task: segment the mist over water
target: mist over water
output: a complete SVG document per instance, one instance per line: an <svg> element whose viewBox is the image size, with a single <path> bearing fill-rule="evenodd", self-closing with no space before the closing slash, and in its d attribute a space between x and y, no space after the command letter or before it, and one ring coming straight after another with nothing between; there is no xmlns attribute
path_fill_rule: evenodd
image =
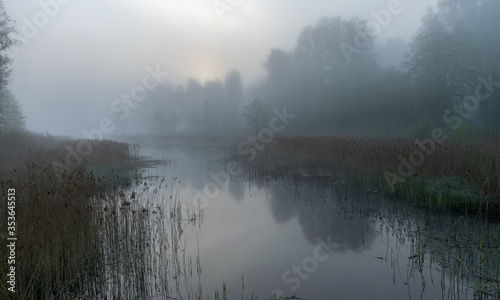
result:
<svg viewBox="0 0 500 300"><path fill-rule="evenodd" d="M427 253L423 259L429 262L421 265L415 253L415 241L420 238L420 230L440 235L443 229L455 225L454 231L461 235L467 226L459 216L430 213L409 203L395 203L375 190L346 183L341 176L332 174L328 176L295 178L289 175L275 181L259 177L248 181L240 177L233 177L226 188L219 186L220 192L203 207L203 221L198 229L190 229L190 239L184 252L195 257L199 255L203 271L199 278L192 278L192 285L202 284L204 288L221 287L222 277L226 283L229 298L248 297L252 294L267 295L274 293L282 296L295 294L310 299L327 299L332 295L347 299L409 299L422 297L426 299L455 299L448 297L472 298L472 290L455 286L438 254ZM153 176L166 179L175 178L183 209L195 208L193 201L200 192L206 194L207 185L216 181L209 174L223 167L221 156L204 148L185 146L145 147L142 154L169 162L143 171L146 177ZM364 289L354 288L361 285Z"/></svg>
<svg viewBox="0 0 500 300"><path fill-rule="evenodd" d="M0 0L0 200L0 238L9 244L8 260L0 260L1 298L141 298L202 299L344 299L498 299L500 295L500 225L500 67L499 2L494 0L375 0L332 1L134 0L44 0L22 3Z"/></svg>

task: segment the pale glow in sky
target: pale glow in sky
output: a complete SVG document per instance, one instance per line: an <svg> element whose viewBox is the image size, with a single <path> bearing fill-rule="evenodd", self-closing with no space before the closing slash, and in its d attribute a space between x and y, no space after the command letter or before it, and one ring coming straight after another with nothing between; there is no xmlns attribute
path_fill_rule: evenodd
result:
<svg viewBox="0 0 500 300"><path fill-rule="evenodd" d="M16 27L22 39L27 19L31 22L44 11L40 3L46 3L52 15L42 27L34 25L37 32L18 48L18 52L11 55L14 60L12 80L10 88L24 108L28 127L33 130L58 134L80 135L81 129L94 126L100 118L110 115L109 105L115 99L139 83L146 73L145 67L159 65L170 74L169 79L172 85L184 84L189 76L203 81L215 78L223 79L226 72L236 69L241 73L244 83L248 85L266 75L262 66L272 48L280 48L291 51L301 30L308 25L315 25L322 16L341 16L347 19L356 16L367 19L373 19L371 12L385 9L391 0L314 1L266 0L243 0L220 18L211 0L92 0L82 1L43 0L39 1L6 1L6 11L16 22ZM390 24L381 30L381 39L400 37L408 41L420 24L420 20L428 6L435 6L438 0L415 1L401 0L402 13L392 16Z"/></svg>

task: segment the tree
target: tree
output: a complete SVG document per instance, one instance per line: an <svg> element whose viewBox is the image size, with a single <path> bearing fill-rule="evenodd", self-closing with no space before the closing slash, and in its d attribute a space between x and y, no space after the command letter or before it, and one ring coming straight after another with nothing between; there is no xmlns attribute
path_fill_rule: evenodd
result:
<svg viewBox="0 0 500 300"><path fill-rule="evenodd" d="M356 121L362 119L366 113L361 111L369 106L372 101L374 78L381 75L371 52L375 35L367 28L366 21L355 18L345 20L339 17L333 18L322 18L314 27L308 26L300 33L294 52L295 63L297 70L297 80L295 97L299 101L295 107L289 107L294 111L300 111L300 119L294 121L293 128L299 130L303 133L328 134L337 129L348 129L361 125Z"/></svg>
<svg viewBox="0 0 500 300"><path fill-rule="evenodd" d="M192 130L196 131L201 129L202 127L201 121L202 107L203 91L203 87L198 80L189 77L186 87L185 93L186 99L188 103L189 109L188 107L189 114L187 118L188 127Z"/></svg>
<svg viewBox="0 0 500 300"><path fill-rule="evenodd" d="M0 1L0 88L1 90L5 89L8 83L10 74L11 72L9 67L12 60L4 52L9 49L17 43L9 36L15 32L13 22L7 14L5 10L3 1Z"/></svg>
<svg viewBox="0 0 500 300"><path fill-rule="evenodd" d="M223 128L229 131L235 131L239 129L239 125L238 110L241 106L240 107L243 97L243 89L241 77L240 73L236 70L232 70L226 74L224 83L226 104L222 107L224 119L223 120Z"/></svg>
<svg viewBox="0 0 500 300"><path fill-rule="evenodd" d="M463 27L471 29L478 20L477 17L478 9L480 4L480 0L440 0L438 4L439 13L442 15L447 24L452 28Z"/></svg>
<svg viewBox="0 0 500 300"><path fill-rule="evenodd" d="M23 130L25 129L25 117L23 116L21 107L12 94L7 88L9 77L11 72L9 67L11 62L10 58L4 52L16 44L16 42L9 36L16 31L13 26L13 22L7 14L5 10L3 1L0 0L0 131Z"/></svg>
<svg viewBox="0 0 500 300"><path fill-rule="evenodd" d="M475 39L472 41L478 45L479 58L481 63L481 68L486 72L493 73L498 73L500 70L500 62L497 55L500 53L500 36L498 33L497 29L500 25L500 20L498 16L500 13L500 2L497 0L484 0L480 2L477 14L477 21L472 25L473 31L472 35Z"/></svg>
<svg viewBox="0 0 500 300"><path fill-rule="evenodd" d="M226 98L228 102L232 102L237 103L242 100L243 96L243 88L242 83L241 76L239 72L235 70L232 70L226 74L224 85L226 93Z"/></svg>
<svg viewBox="0 0 500 300"><path fill-rule="evenodd" d="M480 2L478 10L478 21L475 27L477 31L475 35L480 52L479 56L482 76L491 76L495 82L500 82L500 63L498 57L500 50L500 37L496 29L500 27L500 21L498 17L500 13L500 2L496 0L485 0ZM485 130L489 137L496 141L500 141L500 88L496 85L490 96L481 106L481 113L482 119L485 125Z"/></svg>
<svg viewBox="0 0 500 300"><path fill-rule="evenodd" d="M294 54L298 67L302 74L307 75L314 74L321 75L325 78L332 80L336 77L346 75L345 72L349 70L352 64L362 63L363 64L367 61L371 64L371 56L370 51L373 47L374 34L368 29L366 21L355 18L348 20L344 20L338 16L334 18L323 18L313 27L308 26L300 33L295 49ZM352 54L346 49L352 49Z"/></svg>
<svg viewBox="0 0 500 300"><path fill-rule="evenodd" d="M259 130L264 126L268 119L268 115L264 106L259 99L260 98L255 98L250 104L244 107L243 117L244 117L246 122L246 126L249 130L253 131L256 136Z"/></svg>
<svg viewBox="0 0 500 300"><path fill-rule="evenodd" d="M0 131L8 131L25 130L25 123L26 123L24 115L22 113L22 109L21 105L17 102L15 98L9 90L4 89L0 91Z"/></svg>
<svg viewBox="0 0 500 300"><path fill-rule="evenodd" d="M224 123L224 105L225 93L223 81L216 79L213 80L207 81L204 83L203 90L204 101L203 102L203 114L205 130L207 131L218 130L222 130Z"/></svg>
<svg viewBox="0 0 500 300"><path fill-rule="evenodd" d="M454 97L455 114L460 112L455 108L464 106L464 96L474 95L478 84L476 78L481 77L491 77L495 83L500 79L500 62L497 57L500 52L500 37L495 29L500 27L500 21L498 17L500 13L500 2L496 0L440 0L439 5L439 14L447 28L456 38L461 43L449 46L457 50L454 54L462 67L461 73L466 74L459 79L469 88L462 89L461 97ZM496 85L494 91L489 87L490 96L481 102L479 114L471 114L468 119L480 126L484 126L484 130L492 138L498 141L500 132L500 93ZM460 91L459 87L455 87L455 91Z"/></svg>
<svg viewBox="0 0 500 300"><path fill-rule="evenodd" d="M413 106L420 120L428 119L436 126L442 123L443 114L446 108L450 105L451 101L465 97L469 91L463 85L474 78L474 65L470 55L473 45L468 42L464 32L460 33L452 31L444 21L441 15L429 9L422 26L412 42L405 66L410 83Z"/></svg>
<svg viewBox="0 0 500 300"><path fill-rule="evenodd" d="M289 83L291 76L293 76L296 71L295 68L295 63L293 55L281 49L277 48L273 48L268 56L267 60L264 64L265 69L268 75L268 81L274 85L281 85Z"/></svg>
<svg viewBox="0 0 500 300"><path fill-rule="evenodd" d="M156 133L162 134L175 132L178 127L180 123L180 120L178 116L175 112L170 112L166 111L162 112L158 110L151 115L152 120L151 121L151 129Z"/></svg>
<svg viewBox="0 0 500 300"><path fill-rule="evenodd" d="M293 54L278 48L276 48L271 50L264 65L267 75L265 82L261 82L260 86L254 86L261 91L257 91L256 89L249 99L250 100L256 96L260 96L267 100L267 105L274 107L281 107L286 106L294 110L296 105L300 106L301 99L300 96L297 81L297 70Z"/></svg>

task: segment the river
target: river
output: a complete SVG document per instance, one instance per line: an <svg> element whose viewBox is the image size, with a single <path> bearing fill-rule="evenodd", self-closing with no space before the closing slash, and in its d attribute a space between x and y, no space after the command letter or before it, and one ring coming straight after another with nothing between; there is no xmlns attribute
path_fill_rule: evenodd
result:
<svg viewBox="0 0 500 300"><path fill-rule="evenodd" d="M390 199L378 191L359 184L354 184L333 175L315 176L308 174L275 178L248 179L244 176L232 176L228 182L221 172L226 169L223 149L215 147L169 146L142 146L141 155L162 162L142 170L142 177L165 182L184 211L198 211L199 221L195 224L185 223L181 247L183 266L191 270L179 272L186 277L171 297L186 298L187 291L197 291L212 298L216 291L223 292L225 286L228 299L250 299L252 294L266 300L271 294L308 299L473 299L473 287L459 276L453 275L445 264L446 258L434 251L442 240L444 234L455 234L462 224L472 230L469 222L459 215L431 211L413 206L405 201Z"/></svg>

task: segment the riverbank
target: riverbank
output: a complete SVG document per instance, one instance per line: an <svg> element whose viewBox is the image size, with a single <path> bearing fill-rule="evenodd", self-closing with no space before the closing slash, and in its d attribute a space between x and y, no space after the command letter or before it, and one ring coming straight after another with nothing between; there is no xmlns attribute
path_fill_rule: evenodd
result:
<svg viewBox="0 0 500 300"><path fill-rule="evenodd" d="M382 194L399 195L387 187L385 172L398 173L399 157L413 152L411 141L382 139L277 137L267 144L250 144L244 136L228 141L217 138L195 138L192 151L183 146L164 147L157 159L169 159L170 163L148 171L141 180L139 176L107 185L120 166L131 164L132 176L134 166L141 165L132 146L127 154L121 151L123 144L104 140L93 148L98 157L82 156L80 167L62 174L64 181L58 181L52 164L55 160L64 165L68 147L83 150L81 141L38 136L32 139L43 146L38 148L25 143L22 149L29 148L30 158L41 157L22 169L7 173L10 179L2 182L2 191L13 186L19 205L14 208L20 219L17 225L16 268L17 298L141 298L154 295L167 296L185 282L193 281L188 293L192 296L202 294L195 283L201 278L200 250L207 259L202 261L205 272L205 294L215 298L225 295L224 283L221 294L213 293L213 282L207 286L207 278L226 279L230 293L238 293L244 277L234 278L219 272L220 266L214 253L229 257L224 251L243 253L239 259L231 258L231 263L237 265L235 274L244 273L246 291L258 291L262 295L281 287L282 266L300 262L318 236L325 239L331 234L339 244L352 248L353 261L359 261L358 252L362 248L365 256L381 257L377 246L370 246L379 232L376 221L400 235L396 240L411 240L410 251L399 258L403 263L412 262L412 269L428 273L430 259L440 265L444 279L451 272L453 280L462 283L462 274L471 275L466 287L473 286L478 293L498 295L498 225L490 220L480 223L479 218L428 210L417 206L418 210L408 215L397 213L410 211L413 206L405 201L375 201L375 196L385 198ZM244 260L254 240L238 242L240 249L235 251L232 245L239 240L229 234L253 228L259 219L255 234L280 246L274 253L265 244L264 259L274 256L278 260L283 257L281 245L295 244L295 260L284 259L261 281L256 280L262 272L236 263ZM220 196L211 197L204 232L221 232L219 237L197 234L205 213L190 206L193 194L217 183L209 174L225 170L222 159L239 162L245 171L240 173L255 178L257 185L249 181L228 183L228 193L221 187ZM408 180L427 174L441 175L424 164L433 161L431 155L419 166L417 176L409 176ZM159 143L167 139L169 146L184 141L187 146L191 137L180 137L176 140L165 137L152 142ZM332 262L324 262L321 268L333 273L337 271L332 253ZM230 229L222 229L215 220L227 219L234 220ZM187 238L195 232L192 247L186 251ZM8 299L11 295L3 285L0 297ZM302 289L299 295L311 298L315 291L306 293ZM437 145L434 153L443 158L447 152L438 150ZM225 155L229 142L235 151ZM96 166L101 166L103 176L96 175ZM445 218L438 229L429 228ZM214 241L221 246L210 253ZM237 153L242 141L246 142L242 148L245 153ZM250 146L255 149L256 157L249 155ZM8 261L2 261L0 267L6 270ZM282 230L285 223L290 231L286 235ZM484 152L482 157L495 157L489 152ZM471 160L480 161L481 157L471 156ZM358 265L367 273L367 265ZM430 222L427 213L432 213L434 217ZM396 209L384 211L394 204ZM458 165L462 162L451 155ZM461 170L456 166L447 170ZM363 190L370 186L369 194ZM393 261L390 256L382 259Z"/></svg>
<svg viewBox="0 0 500 300"><path fill-rule="evenodd" d="M500 144L481 142L472 143L441 141L438 136L432 140L411 140L399 138L379 138L375 139L351 137L275 137L271 143L235 148L230 156L245 165L249 174L256 174L274 176L327 176L333 172L340 172L358 184L365 185L395 197L407 199L424 206L434 209L490 214L498 214L500 199Z"/></svg>
<svg viewBox="0 0 500 300"><path fill-rule="evenodd" d="M69 298L87 294L98 285L90 286L107 280L101 277L104 259L103 240L109 240L109 236L103 235L102 226L105 217L102 205L112 201L110 195L131 184L137 174L138 161L133 152L134 148L127 144L110 141L89 144L90 141L57 138L28 132L2 133L0 139L0 181L2 204L0 208L2 215L8 218L0 218L0 226L3 240L10 238L9 242L13 244L10 252L12 259L1 259L2 281L0 291L0 299L30 299ZM7 270L11 270L13 275L7 278ZM75 149L75 154L68 149ZM66 160L70 155L72 160Z"/></svg>

